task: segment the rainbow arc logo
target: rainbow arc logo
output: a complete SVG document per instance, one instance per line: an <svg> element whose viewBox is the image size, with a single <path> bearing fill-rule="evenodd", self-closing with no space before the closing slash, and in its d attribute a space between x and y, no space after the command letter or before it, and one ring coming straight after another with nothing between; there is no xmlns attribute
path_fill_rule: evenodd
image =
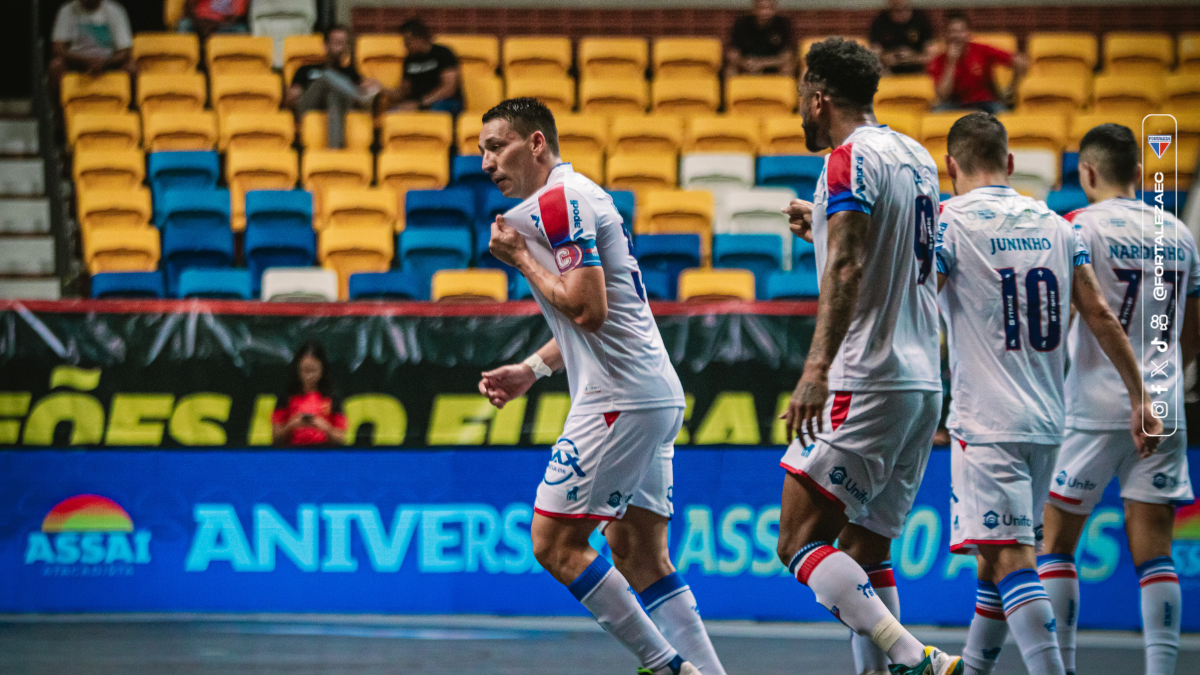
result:
<svg viewBox="0 0 1200 675"><path fill-rule="evenodd" d="M81 494L64 499L51 508L42 520L40 530L29 533L24 558L25 565L43 563L44 576L130 576L134 566L149 563L151 534L148 530L136 530L132 519L124 508L110 498L92 494Z"/></svg>

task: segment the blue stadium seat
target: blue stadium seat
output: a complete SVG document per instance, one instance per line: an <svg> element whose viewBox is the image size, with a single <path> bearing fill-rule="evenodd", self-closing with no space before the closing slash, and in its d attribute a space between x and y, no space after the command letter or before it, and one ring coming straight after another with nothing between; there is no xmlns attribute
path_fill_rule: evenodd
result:
<svg viewBox="0 0 1200 675"><path fill-rule="evenodd" d="M803 271L796 271L790 272L779 272L771 274L768 279L765 298L769 300L802 299L815 299L819 295L816 275Z"/></svg>
<svg viewBox="0 0 1200 675"><path fill-rule="evenodd" d="M496 217L521 203L520 199L504 197L497 189L488 193L479 212L479 217L475 224L474 233L474 247L476 254L474 259L478 267L501 269L509 275L510 285L516 273L515 269L495 259L488 250L488 245L490 238L490 228Z"/></svg>
<svg viewBox="0 0 1200 675"><path fill-rule="evenodd" d="M608 192L613 200L615 207L621 215L627 230L632 232L634 228L635 206L635 196L633 192L622 190L613 190Z"/></svg>
<svg viewBox="0 0 1200 675"><path fill-rule="evenodd" d="M433 227L438 228L463 228L470 237L475 219L474 194L467 188L449 188L441 190L409 190L405 197L405 228L410 229Z"/></svg>
<svg viewBox="0 0 1200 675"><path fill-rule="evenodd" d="M939 201L943 202L953 197L952 193L942 192L939 195Z"/></svg>
<svg viewBox="0 0 1200 675"><path fill-rule="evenodd" d="M437 227L415 228L410 227L400 234L398 248L401 269L416 278L420 288L422 300L428 300L430 292L430 280L434 272L443 269L459 269L466 268L471 257L472 249L471 233L468 229L451 227Z"/></svg>
<svg viewBox="0 0 1200 675"><path fill-rule="evenodd" d="M245 208L247 227L251 228L257 225L290 225L312 229L313 219L312 194L305 190L256 190L247 192L245 200Z"/></svg>
<svg viewBox="0 0 1200 675"><path fill-rule="evenodd" d="M91 297L98 299L129 298L161 298L165 296L165 291L162 274L156 270L148 272L110 272L91 275Z"/></svg>
<svg viewBox="0 0 1200 675"><path fill-rule="evenodd" d="M816 185L824 166L824 156L785 155L776 156L760 156L757 161L757 186L776 186L793 188L800 199L812 201Z"/></svg>
<svg viewBox="0 0 1200 675"><path fill-rule="evenodd" d="M490 177L482 168L482 155L459 155L453 158L451 169L451 184L455 186L462 186L474 189L478 185L495 186Z"/></svg>
<svg viewBox="0 0 1200 675"><path fill-rule="evenodd" d="M799 237L793 239L792 251L793 257L793 271L803 271L815 277L817 276L815 252L815 249L813 244Z"/></svg>
<svg viewBox="0 0 1200 675"><path fill-rule="evenodd" d="M1071 211L1088 206L1088 201L1084 192L1077 186L1073 188L1066 188L1056 191L1052 191L1047 195L1046 203L1049 208L1060 215L1065 215Z"/></svg>
<svg viewBox="0 0 1200 675"><path fill-rule="evenodd" d="M1163 207L1165 212L1173 214L1178 213L1179 218L1182 218L1188 195L1188 193L1183 191L1167 191L1163 193ZM1152 205L1156 203L1156 194L1152 191L1145 191L1138 194L1145 203Z"/></svg>
<svg viewBox="0 0 1200 675"><path fill-rule="evenodd" d="M523 275L518 274L510 280L509 289L509 296L510 300L521 300L532 299L533 296L527 281Z"/></svg>
<svg viewBox="0 0 1200 675"><path fill-rule="evenodd" d="M717 268L732 268L747 269L754 273L756 282L755 297L766 297L768 277L774 272L780 271L782 267L782 241L780 235L760 233L761 234L718 234L714 236L712 250L713 266Z"/></svg>
<svg viewBox="0 0 1200 675"><path fill-rule="evenodd" d="M294 224L295 220L285 212L273 211L269 217L248 221L244 243L244 255L251 277L253 296L258 297L261 286L261 275L266 269L274 267L308 267L313 265L316 254L316 235L311 226Z"/></svg>
<svg viewBox="0 0 1200 675"><path fill-rule="evenodd" d="M352 274L349 279L349 299L354 300L417 300L423 298L421 281L408 272L396 271L387 272L364 272Z"/></svg>
<svg viewBox="0 0 1200 675"><path fill-rule="evenodd" d="M1077 189L1081 189L1079 173L1079 153L1077 152L1064 152L1062 156L1061 167L1061 189L1066 190L1072 188Z"/></svg>
<svg viewBox="0 0 1200 675"><path fill-rule="evenodd" d="M160 228L177 227L201 227L230 228L231 216L230 192L226 189L210 188L206 189L170 189L161 194L156 206L157 224Z"/></svg>
<svg viewBox="0 0 1200 675"><path fill-rule="evenodd" d="M199 298L249 300L255 297L251 290L251 272L246 269L204 269L192 268L181 271L178 282L177 295L181 298Z"/></svg>
<svg viewBox="0 0 1200 675"><path fill-rule="evenodd" d="M178 286L180 274L184 269L197 268L228 268L232 264L234 253L233 231L227 228L189 227L166 227L162 235L162 252L161 257L167 278L167 289L170 296L178 298Z"/></svg>
<svg viewBox="0 0 1200 675"><path fill-rule="evenodd" d="M148 178L152 191L153 198L156 205L165 191L178 188L200 189L217 187L220 174L218 153L211 151L169 151L150 153L148 161Z"/></svg>
<svg viewBox="0 0 1200 675"><path fill-rule="evenodd" d="M682 270L700 266L700 236L696 234L642 234L635 238L635 255L642 271L644 284L651 295L673 300L676 296L678 275Z"/></svg>

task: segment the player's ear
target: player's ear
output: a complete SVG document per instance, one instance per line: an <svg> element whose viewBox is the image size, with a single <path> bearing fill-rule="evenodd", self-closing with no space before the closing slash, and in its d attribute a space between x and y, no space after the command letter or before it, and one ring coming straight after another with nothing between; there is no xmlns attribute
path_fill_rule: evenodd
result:
<svg viewBox="0 0 1200 675"><path fill-rule="evenodd" d="M1014 171L1014 158L1011 152L1010 154L1009 152L1007 160L1007 175L1011 176Z"/></svg>
<svg viewBox="0 0 1200 675"><path fill-rule="evenodd" d="M945 157L947 172L952 181L956 181L959 177L960 171L960 167L954 158L948 154Z"/></svg>

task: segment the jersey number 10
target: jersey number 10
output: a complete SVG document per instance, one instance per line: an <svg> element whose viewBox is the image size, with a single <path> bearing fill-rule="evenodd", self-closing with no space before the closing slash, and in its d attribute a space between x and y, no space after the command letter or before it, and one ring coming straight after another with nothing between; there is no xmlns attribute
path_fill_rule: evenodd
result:
<svg viewBox="0 0 1200 675"><path fill-rule="evenodd" d="M1025 276L1027 306L1026 311L1030 344L1038 352L1051 352L1059 346L1061 337L1060 298L1058 279L1050 269L1043 267L1030 269ZM1003 308L1002 314L1005 336L1005 348L1009 351L1021 350L1020 333L1020 313L1016 271L1012 268L996 269L1000 276ZM1042 303L1043 291L1046 298L1047 316L1043 317Z"/></svg>

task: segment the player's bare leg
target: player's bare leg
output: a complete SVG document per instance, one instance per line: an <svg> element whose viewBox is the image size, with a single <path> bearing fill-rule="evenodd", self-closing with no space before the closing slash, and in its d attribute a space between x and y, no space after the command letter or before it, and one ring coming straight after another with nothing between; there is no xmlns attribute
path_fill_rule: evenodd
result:
<svg viewBox="0 0 1200 675"><path fill-rule="evenodd" d="M1030 675L1064 675L1064 668L1056 637L1056 621L1053 607L1038 575L1036 558L1033 546L1017 544L978 544L978 555L986 562L1001 596L1007 624L1021 650L1023 660Z"/></svg>
<svg viewBox="0 0 1200 675"><path fill-rule="evenodd" d="M981 556L977 555L977 605L970 624L967 640L963 652L963 658L966 666L965 675L989 675L995 667L1000 652L1008 633L1001 595L994 581L995 569L989 561Z"/></svg>
<svg viewBox="0 0 1200 675"><path fill-rule="evenodd" d="M900 621L900 603L890 560L892 539L850 522L843 529L838 538L838 548L853 558L866 572L877 595L894 617ZM887 674L890 661L885 653L867 637L856 633L851 633L851 645L855 663L855 670L858 675Z"/></svg>

